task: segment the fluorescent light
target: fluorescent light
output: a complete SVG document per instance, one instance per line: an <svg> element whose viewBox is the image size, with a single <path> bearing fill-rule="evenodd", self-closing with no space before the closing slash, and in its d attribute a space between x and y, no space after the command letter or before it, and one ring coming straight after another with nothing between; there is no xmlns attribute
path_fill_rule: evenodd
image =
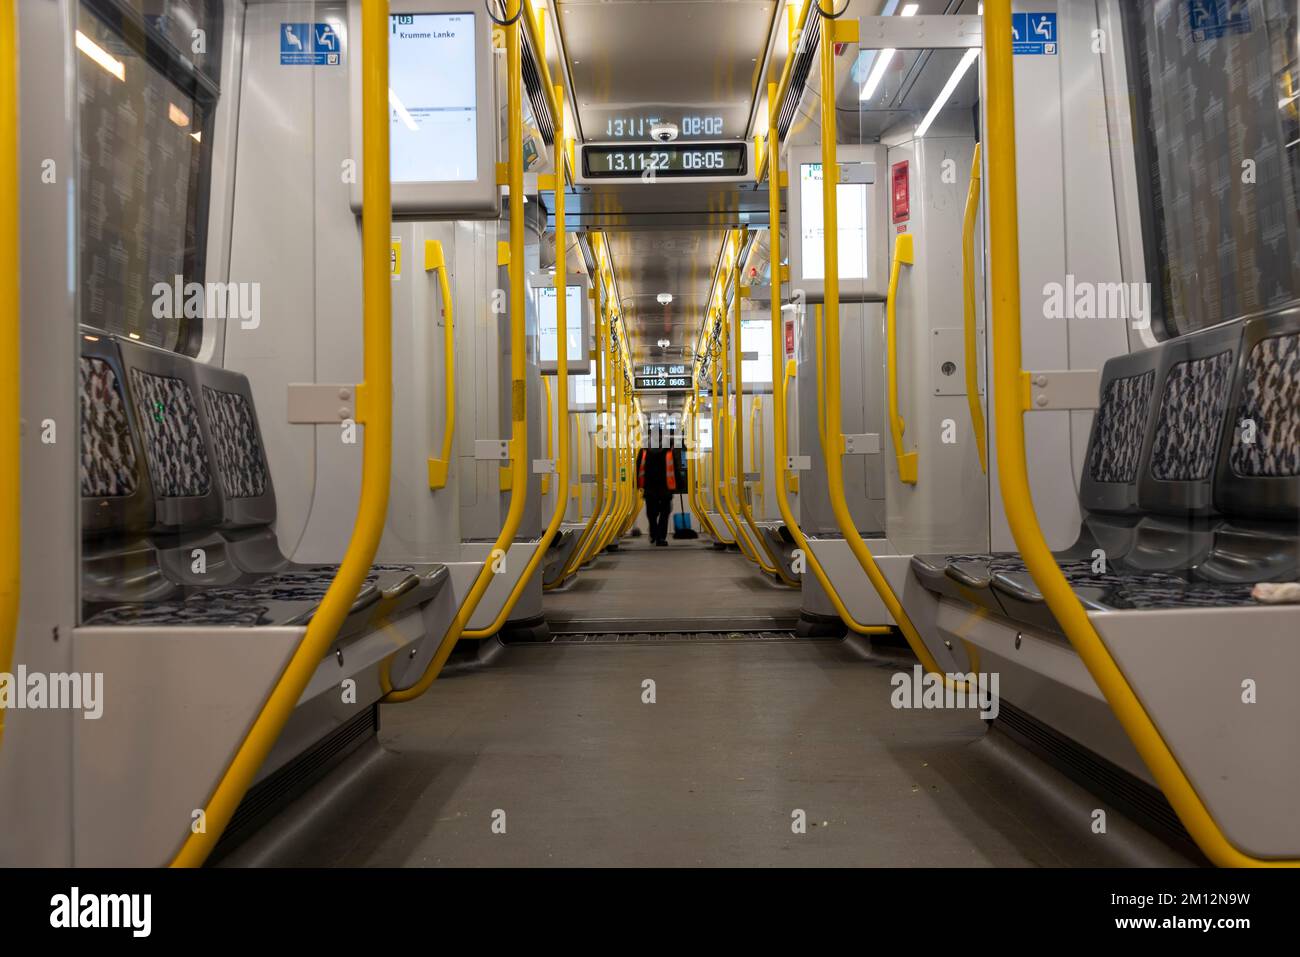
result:
<svg viewBox="0 0 1300 957"><path fill-rule="evenodd" d="M672 293L664 292L657 295L657 302L662 305L669 305L673 300Z"/></svg>
<svg viewBox="0 0 1300 957"><path fill-rule="evenodd" d="M405 107L390 86L388 93L389 103L405 126L411 131L418 132L418 127Z"/></svg>
<svg viewBox="0 0 1300 957"><path fill-rule="evenodd" d="M870 100L879 86L896 50L892 48L877 51L877 57L872 69L860 94L860 101ZM900 16L909 17L915 15L919 7L917 3L909 3L903 9Z"/></svg>
<svg viewBox="0 0 1300 957"><path fill-rule="evenodd" d="M89 57L93 61L120 81L124 81L125 77L124 63L114 57L79 30L76 30L76 47Z"/></svg>
<svg viewBox="0 0 1300 957"><path fill-rule="evenodd" d="M201 131L191 132L190 136L197 142L201 143Z"/></svg>
<svg viewBox="0 0 1300 957"><path fill-rule="evenodd" d="M936 100L916 130L915 135L917 139L924 136L940 111L950 98L961 80L971 65L980 54L979 48L972 48L966 51L958 65L948 79Z"/></svg>
<svg viewBox="0 0 1300 957"><path fill-rule="evenodd" d="M188 127L190 120L188 115L173 103L169 103L169 120L179 127Z"/></svg>

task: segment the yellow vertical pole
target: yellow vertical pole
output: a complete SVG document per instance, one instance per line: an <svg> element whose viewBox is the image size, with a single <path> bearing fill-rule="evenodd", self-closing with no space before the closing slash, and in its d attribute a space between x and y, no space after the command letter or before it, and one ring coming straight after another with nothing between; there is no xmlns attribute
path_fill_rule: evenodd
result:
<svg viewBox="0 0 1300 957"><path fill-rule="evenodd" d="M755 543L753 559L765 573L778 576L786 584L797 585L796 581L788 577L773 553L766 539L758 530L745 494L744 463L743 358L741 310L742 291L741 278L742 265L739 260L742 246L742 231L737 231L733 234L733 248L736 260L733 275L733 301L732 316L734 336L733 347L735 400L734 431L734 452L737 476L737 507L740 517L748 527Z"/></svg>
<svg viewBox="0 0 1300 957"><path fill-rule="evenodd" d="M508 112L508 149L510 265L508 269L510 286L511 466L511 493L505 523L491 551L507 555L521 524L527 501L528 467L524 242L524 205L522 127L522 28L519 15L521 0L507 0L508 17L514 20L506 29ZM433 684L492 582L494 562L490 558L483 562L467 596L421 677L409 687L388 691L382 700L388 703L406 702L418 697ZM379 79L387 89L387 64ZM387 111L385 107L383 133L387 135ZM386 161L383 166L385 184L388 178L388 165ZM391 317L385 312L386 322L391 324Z"/></svg>
<svg viewBox="0 0 1300 957"><path fill-rule="evenodd" d="M825 394L826 425L824 446L831 505L837 524L849 547L889 612L897 623L913 652L927 671L942 673L938 664L920 636L877 564L857 528L846 502L843 473L844 442L841 421L841 377L838 273L837 192L839 178L836 147L836 102L832 95L821 97L821 131L825 293L824 298L824 343L826 355ZM823 19L820 43L820 77L822 90L835 90L834 50L838 21ZM857 28L854 21L846 26Z"/></svg>
<svg viewBox="0 0 1300 957"><path fill-rule="evenodd" d="M202 833L189 832L171 864L180 867L200 866L222 834L344 621L368 573L384 529L391 476L392 426L392 338L390 265L391 209L387 92L388 80L388 0L364 0L362 8L363 212L363 306L364 380L357 389L357 420L364 424L363 467L358 512L344 558L302 639L203 809L206 827Z"/></svg>
<svg viewBox="0 0 1300 957"><path fill-rule="evenodd" d="M769 243L772 266L771 328L772 348L774 457L776 480L776 497L779 511L799 550L846 626L857 633L866 634L888 633L891 629L887 626L862 625L854 619L811 549L790 504L787 477L787 460L788 452L787 423L788 407L785 389L775 389L776 378L783 373L784 350L781 284L782 280L780 224L781 207L779 142L775 133L777 108L775 84L768 84L771 134L768 141L769 221ZM823 390L820 384L822 356L819 314L815 319L816 325L819 410ZM819 431L824 431L824 413L819 411L818 418Z"/></svg>
<svg viewBox="0 0 1300 957"><path fill-rule="evenodd" d="M19 183L18 178L18 64L16 0L0 0L0 191L11 197L0 214L0 275L7 277L0 290L0 404L6 412L0 431L0 567L0 673L10 672L17 634L21 588L21 384ZM6 709L0 709L0 744L3 738Z"/></svg>
<svg viewBox="0 0 1300 957"><path fill-rule="evenodd" d="M567 417L568 413L567 274L564 198L565 181L564 172L563 118L561 109L556 121L554 147L557 172L555 182L556 258L554 283L557 293L557 384L559 411L555 421L559 434L559 458L556 469L556 495L549 523L513 589L492 623L484 628L464 631L463 636L469 638L485 638L500 632L537 571L557 534L567 508L567 493L570 471ZM546 420L548 457L551 451L552 434L550 377L542 378L546 386L547 404ZM563 103L562 90L556 87L556 100Z"/></svg>

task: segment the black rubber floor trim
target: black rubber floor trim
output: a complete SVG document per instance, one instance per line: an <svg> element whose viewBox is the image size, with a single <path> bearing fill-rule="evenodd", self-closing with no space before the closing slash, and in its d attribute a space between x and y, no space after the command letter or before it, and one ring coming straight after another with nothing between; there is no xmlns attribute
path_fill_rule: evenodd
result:
<svg viewBox="0 0 1300 957"><path fill-rule="evenodd" d="M671 642L716 642L720 643L741 642L807 641L789 631L770 631L748 632L734 631L730 632L689 632L597 633L553 635L551 643L567 644Z"/></svg>

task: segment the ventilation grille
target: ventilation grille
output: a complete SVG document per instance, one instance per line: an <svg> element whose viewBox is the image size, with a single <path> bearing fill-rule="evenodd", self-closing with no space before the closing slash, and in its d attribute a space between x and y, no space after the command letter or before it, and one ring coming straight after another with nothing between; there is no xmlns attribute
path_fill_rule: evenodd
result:
<svg viewBox="0 0 1300 957"><path fill-rule="evenodd" d="M996 722L1003 730L1079 784L1106 800L1132 819L1167 840L1195 851L1195 844L1163 794L1153 786L1044 724L1025 712L1002 700Z"/></svg>
<svg viewBox="0 0 1300 957"><path fill-rule="evenodd" d="M811 8L797 47L789 84L778 117L777 129L779 141L783 141L794 120L809 75L815 61L822 28L821 17Z"/></svg>
<svg viewBox="0 0 1300 957"><path fill-rule="evenodd" d="M367 709L337 728L306 751L250 789L241 801L213 853L212 860L216 859L236 846L286 804L301 794L333 766L367 738L375 734L379 727L379 714L377 705Z"/></svg>
<svg viewBox="0 0 1300 957"><path fill-rule="evenodd" d="M521 27L523 42L522 61L522 73L525 91L531 103L535 120L545 142L549 145L554 144L554 127L538 61L530 41L528 32Z"/></svg>

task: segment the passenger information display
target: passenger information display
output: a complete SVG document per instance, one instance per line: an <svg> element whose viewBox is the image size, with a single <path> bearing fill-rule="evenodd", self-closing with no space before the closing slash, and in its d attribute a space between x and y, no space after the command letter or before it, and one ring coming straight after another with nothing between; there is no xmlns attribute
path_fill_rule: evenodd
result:
<svg viewBox="0 0 1300 957"><path fill-rule="evenodd" d="M684 144L664 144L655 143L631 146L593 145L583 147L584 174L588 178L622 178L659 176L666 177L738 177L747 174L747 146L742 143Z"/></svg>
<svg viewBox="0 0 1300 957"><path fill-rule="evenodd" d="M689 391L692 387L691 367L686 364L660 364L658 365L643 365L634 376L634 389L638 391Z"/></svg>
<svg viewBox="0 0 1300 957"><path fill-rule="evenodd" d="M585 286L578 284L566 285L566 338L568 343L567 354L571 375L582 375L589 360L583 342L583 309ZM538 307L539 361L544 364L553 364L558 362L557 346L558 328L557 290L552 286L537 286L536 290Z"/></svg>
<svg viewBox="0 0 1300 957"><path fill-rule="evenodd" d="M864 183L839 183L837 190L837 223L839 278L843 280L864 280L869 278L869 244L868 185ZM820 163L801 163L800 170L801 212L802 216L800 237L804 278L825 279L824 250L822 167Z"/></svg>
<svg viewBox="0 0 1300 957"><path fill-rule="evenodd" d="M393 184L468 181L478 177L475 13L425 14L391 14L388 103L390 116L391 177Z"/></svg>

